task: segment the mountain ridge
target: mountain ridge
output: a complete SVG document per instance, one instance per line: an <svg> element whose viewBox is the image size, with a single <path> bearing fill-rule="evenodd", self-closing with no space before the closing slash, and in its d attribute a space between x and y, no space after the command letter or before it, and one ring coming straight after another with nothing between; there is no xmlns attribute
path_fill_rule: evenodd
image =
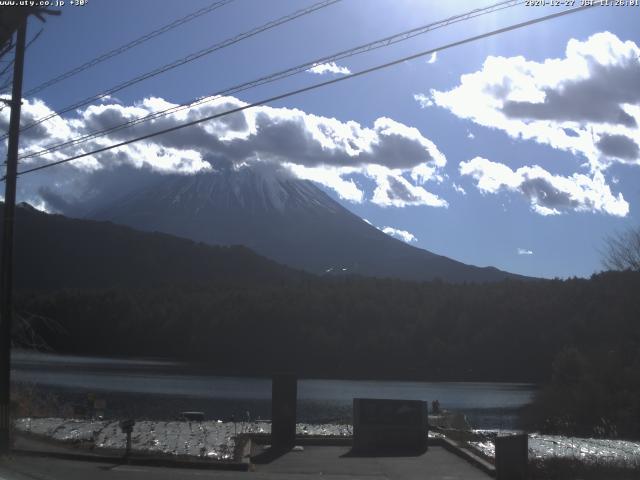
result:
<svg viewBox="0 0 640 480"><path fill-rule="evenodd" d="M210 284L218 282L249 284L257 282L278 282L305 278L309 275L278 264L257 254L244 246L213 246L163 233L144 232L113 223L69 218L61 215L42 212L23 202L16 209L14 260L15 288L38 290L72 288L143 287L180 284ZM0 215L4 209L4 203L0 201Z"/></svg>
<svg viewBox="0 0 640 480"><path fill-rule="evenodd" d="M452 282L478 282L528 278L491 267L473 266L409 245L382 232L342 206L311 182L267 170L257 171L247 167L238 170L229 169L190 176L170 176L158 183L94 210L86 218L111 221L145 231L159 231L213 245L241 244L276 262L316 274L336 271L378 277L389 277L417 281L442 280Z"/></svg>

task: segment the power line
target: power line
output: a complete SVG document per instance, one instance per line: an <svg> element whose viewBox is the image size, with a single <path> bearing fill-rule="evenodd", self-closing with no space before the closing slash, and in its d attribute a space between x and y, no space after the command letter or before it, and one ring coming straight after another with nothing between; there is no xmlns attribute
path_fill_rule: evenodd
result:
<svg viewBox="0 0 640 480"><path fill-rule="evenodd" d="M38 39L43 32L45 28L41 28L27 43L25 47L26 52L32 44ZM0 78L2 78L11 68L12 70L15 60L15 58L9 61L2 71L0 71ZM8 79L0 89L10 87L12 86L13 79L11 75ZM9 104L5 103L0 106L0 112ZM0 100L6 102L5 98Z"/></svg>
<svg viewBox="0 0 640 480"><path fill-rule="evenodd" d="M23 93L25 97L30 96L62 81L72 77L109 59L121 54L175 28L213 11L234 1L235 0L220 0L165 25L119 47L113 49L62 74L51 79ZM3 89L0 93L4 93L7 91Z"/></svg>
<svg viewBox="0 0 640 480"><path fill-rule="evenodd" d="M476 41L492 36L522 28L556 18L588 9L601 4L595 4L576 7L488 32L411 55L383 64L372 67L353 73L274 96L249 104L196 120L178 125L91 151L65 159L18 172L18 176L66 163L136 142L175 131L208 121L287 98L296 95L358 77L444 50Z"/></svg>
<svg viewBox="0 0 640 480"><path fill-rule="evenodd" d="M377 40L359 46L317 59L274 73L217 92L209 96L197 99L134 119L105 129L93 131L83 135L58 144L50 145L39 151L24 154L19 157L21 159L37 157L88 141L92 139L146 122L219 99L221 96L235 94L253 88L280 80L306 71L315 65L338 61L401 42L422 34L460 22L506 9L522 4L522 0L501 1L501 2L482 8L474 10Z"/></svg>
<svg viewBox="0 0 640 480"><path fill-rule="evenodd" d="M22 127L21 131L27 130L61 114L69 112L115 93L133 85L156 76L205 56L263 32L273 28L341 1L342 0L324 0L306 8L298 10L291 14L284 16L255 28L193 53L187 56L121 83L102 92L68 106L57 112L52 113L36 120L28 125ZM6 135L3 135L0 140L6 139Z"/></svg>
<svg viewBox="0 0 640 480"><path fill-rule="evenodd" d="M1 47L3 48L0 48L0 59L11 50L14 48L14 44L11 39L8 39L6 44Z"/></svg>

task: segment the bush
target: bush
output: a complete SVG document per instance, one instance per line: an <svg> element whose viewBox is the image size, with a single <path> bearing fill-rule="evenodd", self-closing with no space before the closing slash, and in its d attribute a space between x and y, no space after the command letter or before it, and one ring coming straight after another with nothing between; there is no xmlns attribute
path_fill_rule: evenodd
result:
<svg viewBox="0 0 640 480"><path fill-rule="evenodd" d="M33 417L73 417L73 408L68 403L64 402L56 395L32 384L21 383L19 384L12 384L11 399L12 418Z"/></svg>
<svg viewBox="0 0 640 480"><path fill-rule="evenodd" d="M550 384L540 390L527 413L527 427L538 430L543 433L618 438L640 438L640 377L637 371L640 366L640 358L628 364L621 351L595 352L586 355L574 348L568 348L561 351L556 357L553 363L553 374Z"/></svg>

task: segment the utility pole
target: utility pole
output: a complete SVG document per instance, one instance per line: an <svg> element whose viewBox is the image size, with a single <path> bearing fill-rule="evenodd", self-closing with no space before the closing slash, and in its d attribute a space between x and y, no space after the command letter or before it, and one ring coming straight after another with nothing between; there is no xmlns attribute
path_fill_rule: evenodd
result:
<svg viewBox="0 0 640 480"><path fill-rule="evenodd" d="M9 453L11 444L10 391L11 345L13 298L13 253L16 188L20 122L22 97L22 87L27 18L26 15L17 28L9 132L6 169L2 249L0 268L0 454Z"/></svg>

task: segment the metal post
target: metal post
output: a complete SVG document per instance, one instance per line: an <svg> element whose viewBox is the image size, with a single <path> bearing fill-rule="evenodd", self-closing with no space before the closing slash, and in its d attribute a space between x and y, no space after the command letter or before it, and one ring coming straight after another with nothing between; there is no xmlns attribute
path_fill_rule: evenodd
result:
<svg viewBox="0 0 640 480"><path fill-rule="evenodd" d="M497 480L526 480L528 477L528 433L522 433L520 434L500 436L495 438L495 456L496 476Z"/></svg>
<svg viewBox="0 0 640 480"><path fill-rule="evenodd" d="M130 456L131 450L131 441L132 431L130 430L129 429L126 433L126 445L125 458L127 458L127 460Z"/></svg>
<svg viewBox="0 0 640 480"><path fill-rule="evenodd" d="M5 186L2 250L0 269L0 453L9 452L11 443L10 434L10 354L11 350L13 274L13 247L17 168L17 163L22 94L22 85L27 19L26 17L17 30L12 92Z"/></svg>
<svg viewBox="0 0 640 480"><path fill-rule="evenodd" d="M131 440L133 428L135 424L135 420L131 419L124 419L126 420L121 420L119 424L122 431L126 436L126 444L124 457L127 461L129 459L131 452Z"/></svg>
<svg viewBox="0 0 640 480"><path fill-rule="evenodd" d="M285 448L291 448L295 445L296 429L297 377L292 374L279 374L273 376L272 383L272 423L271 436L272 446L279 449Z"/></svg>

